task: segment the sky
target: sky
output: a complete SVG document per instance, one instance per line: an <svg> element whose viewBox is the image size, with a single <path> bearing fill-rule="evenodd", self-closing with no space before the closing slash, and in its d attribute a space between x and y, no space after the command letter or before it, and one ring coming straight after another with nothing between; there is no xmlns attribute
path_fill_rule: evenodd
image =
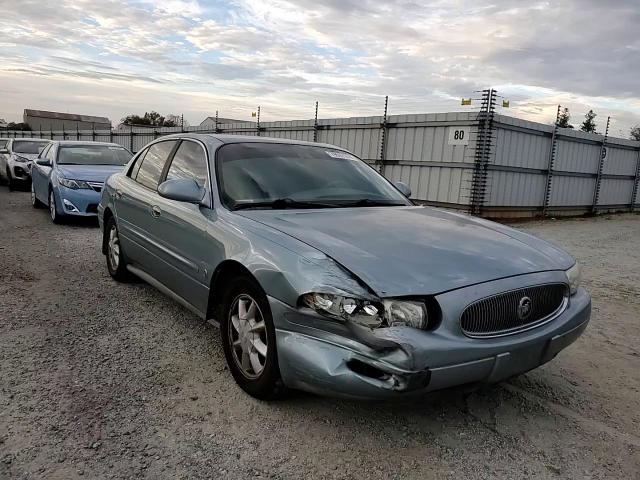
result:
<svg viewBox="0 0 640 480"><path fill-rule="evenodd" d="M460 98L479 97L478 89L493 87L510 102L510 109L498 108L499 113L546 123L553 121L558 103L570 108L573 124L579 125L588 109L596 111L598 129L603 132L607 116L612 116L611 135L627 137L630 128L640 123L640 0L562 0L545 2L513 0L422 1L418 0L55 0L0 0L0 118L20 122L25 108L108 116L115 126L125 115L153 110L166 114L183 114L190 124L198 124L209 115L249 120L260 104L262 121L313 118L315 101L319 101L319 118L382 114L385 94L389 96L389 114L462 111L479 107L461 107Z"/></svg>

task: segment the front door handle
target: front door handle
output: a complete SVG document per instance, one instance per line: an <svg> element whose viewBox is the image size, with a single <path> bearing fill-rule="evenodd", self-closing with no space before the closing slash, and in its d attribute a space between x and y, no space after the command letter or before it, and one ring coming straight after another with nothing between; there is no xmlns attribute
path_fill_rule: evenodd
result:
<svg viewBox="0 0 640 480"><path fill-rule="evenodd" d="M151 215L155 218L157 218L161 216L161 209L157 206L155 205L151 207Z"/></svg>

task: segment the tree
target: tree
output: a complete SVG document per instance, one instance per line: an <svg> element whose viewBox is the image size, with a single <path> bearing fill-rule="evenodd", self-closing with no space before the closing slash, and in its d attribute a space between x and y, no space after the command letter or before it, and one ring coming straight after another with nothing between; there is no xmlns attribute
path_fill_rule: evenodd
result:
<svg viewBox="0 0 640 480"><path fill-rule="evenodd" d="M129 125L136 125L160 127L172 127L180 124L175 122L175 118L179 118L175 115L169 115L166 117L155 111L150 112L145 112L144 116L141 116L133 114L127 116L122 119L122 123Z"/></svg>
<svg viewBox="0 0 640 480"><path fill-rule="evenodd" d="M558 118L557 125L560 128L568 128L573 129L574 127L573 125L569 124L570 116L569 110L566 106L565 108L561 110Z"/></svg>
<svg viewBox="0 0 640 480"><path fill-rule="evenodd" d="M585 119L580 128L581 131L591 133L597 133L596 129L595 118L598 115L592 111L594 110L589 110L585 116Z"/></svg>
<svg viewBox="0 0 640 480"><path fill-rule="evenodd" d="M633 127L631 128L630 133L630 139L640 141L640 124Z"/></svg>
<svg viewBox="0 0 640 480"><path fill-rule="evenodd" d="M182 115L170 114L166 117L167 121L173 122L174 126L181 126L185 127L185 128L189 126L188 120L184 120ZM169 125L164 125L167 126Z"/></svg>

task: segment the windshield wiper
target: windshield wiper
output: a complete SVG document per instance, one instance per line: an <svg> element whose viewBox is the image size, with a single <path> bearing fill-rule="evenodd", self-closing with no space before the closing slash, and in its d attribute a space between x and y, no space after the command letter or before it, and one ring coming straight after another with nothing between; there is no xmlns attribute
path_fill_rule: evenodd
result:
<svg viewBox="0 0 640 480"><path fill-rule="evenodd" d="M396 200L379 199L363 198L358 200L350 201L340 202L339 206L346 207L359 207L382 206L406 206L408 205L404 202Z"/></svg>
<svg viewBox="0 0 640 480"><path fill-rule="evenodd" d="M269 201L245 202L235 202L232 207L233 210L260 208L280 209L295 208L335 208L342 205L323 202L311 201L300 201L289 198L281 198Z"/></svg>

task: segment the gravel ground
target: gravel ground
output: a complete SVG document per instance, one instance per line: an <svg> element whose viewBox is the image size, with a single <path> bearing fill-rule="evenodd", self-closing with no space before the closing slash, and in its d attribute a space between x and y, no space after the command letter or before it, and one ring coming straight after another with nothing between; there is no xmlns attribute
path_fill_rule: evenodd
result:
<svg viewBox="0 0 640 480"><path fill-rule="evenodd" d="M260 403L241 392L226 369L218 332L144 283L122 285L110 280L99 247L99 231L95 224L52 225L45 210L32 210L27 192L10 193L0 188L0 478L72 479L77 478L274 478L281 479L324 478L366 479L410 478L640 478L640 248L640 215L625 215L587 219L526 223L518 226L566 247L584 264L585 283L594 297L593 321L582 338L552 362L517 379L471 392L446 391L403 405L356 403L297 393L278 403Z"/></svg>

